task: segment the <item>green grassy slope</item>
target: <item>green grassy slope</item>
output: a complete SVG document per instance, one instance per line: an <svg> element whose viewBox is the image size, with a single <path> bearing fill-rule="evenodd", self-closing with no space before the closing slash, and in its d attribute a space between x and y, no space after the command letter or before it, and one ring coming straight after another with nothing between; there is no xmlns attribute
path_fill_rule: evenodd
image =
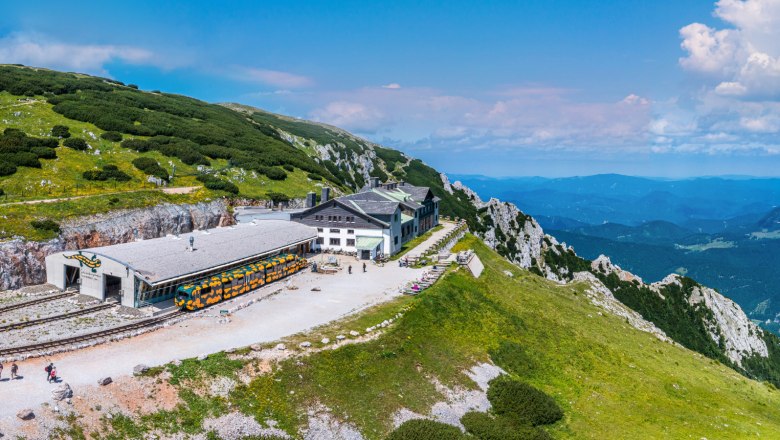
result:
<svg viewBox="0 0 780 440"><path fill-rule="evenodd" d="M174 413L132 421L112 422L120 437L131 428L135 434L155 427L155 420L165 419L170 431L187 421L190 432L198 432L198 421L191 421L192 408L210 408L208 414L221 414L231 406L255 417L262 423L271 418L291 433L305 424L307 409L318 403L329 407L339 419L355 424L368 438L381 439L391 428L392 414L403 407L426 414L433 403L442 399L431 381L434 377L449 386L476 387L462 372L479 362L492 360L510 373L549 393L565 411L565 419L547 430L556 438L624 438L628 439L691 438L772 438L780 429L780 393L770 385L749 380L728 367L686 349L660 341L649 334L634 329L619 318L599 312L582 293L583 286L560 286L513 266L470 235L457 246L475 249L486 265L485 273L478 279L459 269L416 298L401 298L352 319L359 321L336 324L331 332L372 325L403 309L406 313L385 334L374 340L285 361L234 391L227 400L211 398L191 399ZM178 385L184 394L215 375L235 376L237 370L260 371L251 365L230 364L222 354L203 362L185 361L183 367L168 367L176 381L184 375L187 379ZM289 339L288 347L301 340L321 337L321 332Z"/></svg>

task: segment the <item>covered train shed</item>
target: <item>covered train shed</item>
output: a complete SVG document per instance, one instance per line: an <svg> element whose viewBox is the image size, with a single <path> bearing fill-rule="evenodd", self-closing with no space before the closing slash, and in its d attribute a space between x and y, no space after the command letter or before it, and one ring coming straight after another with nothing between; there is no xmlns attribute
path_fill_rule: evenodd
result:
<svg viewBox="0 0 780 440"><path fill-rule="evenodd" d="M291 254L304 255L311 251L317 237L317 229L297 223L280 220L261 220L255 222L158 238L108 246L56 253L46 257L47 282L63 290L72 287L80 289L80 293L104 300L112 298L129 307L140 307L174 298L178 286L245 265L254 263L281 254Z"/></svg>

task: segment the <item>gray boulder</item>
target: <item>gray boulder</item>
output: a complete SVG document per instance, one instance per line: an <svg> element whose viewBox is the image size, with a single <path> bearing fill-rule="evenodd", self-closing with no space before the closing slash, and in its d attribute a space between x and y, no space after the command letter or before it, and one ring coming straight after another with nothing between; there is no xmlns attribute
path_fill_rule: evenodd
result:
<svg viewBox="0 0 780 440"><path fill-rule="evenodd" d="M17 417L22 420L26 420L25 421L33 419L35 415L32 409L23 409L17 413Z"/></svg>
<svg viewBox="0 0 780 440"><path fill-rule="evenodd" d="M102 386L105 386L113 382L111 377L103 377L98 380L98 384Z"/></svg>
<svg viewBox="0 0 780 440"><path fill-rule="evenodd" d="M144 364L137 364L133 369L133 374L136 375L140 375L149 371L150 367Z"/></svg>
<svg viewBox="0 0 780 440"><path fill-rule="evenodd" d="M52 399L56 401L61 401L72 397L73 393L71 387L66 383L62 383L52 390L51 395L52 393Z"/></svg>

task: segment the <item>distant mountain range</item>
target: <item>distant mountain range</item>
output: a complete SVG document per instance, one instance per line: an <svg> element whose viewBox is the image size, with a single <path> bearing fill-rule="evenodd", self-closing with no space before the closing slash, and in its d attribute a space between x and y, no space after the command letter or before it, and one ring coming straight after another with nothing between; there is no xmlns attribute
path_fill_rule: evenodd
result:
<svg viewBox="0 0 780 440"><path fill-rule="evenodd" d="M659 280L672 271L686 275L716 288L739 303L752 318L775 330L780 329L780 273L776 270L780 257L780 183L780 179L734 178L701 178L682 180L651 179L617 175L549 179L536 177L530 178L497 179L480 176L456 176L459 180L477 191L482 198L498 197L512 202L535 218L548 233L574 247L578 254L591 260L602 254L608 255L615 263L649 281Z"/></svg>

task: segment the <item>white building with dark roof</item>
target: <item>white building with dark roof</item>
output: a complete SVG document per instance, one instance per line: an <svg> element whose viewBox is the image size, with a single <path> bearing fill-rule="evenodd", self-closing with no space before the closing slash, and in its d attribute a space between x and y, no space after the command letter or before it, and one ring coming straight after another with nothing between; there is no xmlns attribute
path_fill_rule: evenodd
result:
<svg viewBox="0 0 780 440"><path fill-rule="evenodd" d="M380 184L377 178L372 178L370 184L357 193L330 200L328 189L324 189L320 205L310 207L303 211L291 214L290 220L317 228L317 245L322 249L354 253L361 259L374 259L381 256L389 256L398 252L406 242L426 232L438 224L439 198L434 196L429 188L410 185L403 182ZM313 196L307 198L313 206Z"/></svg>
<svg viewBox="0 0 780 440"><path fill-rule="evenodd" d="M316 229L297 223L281 220L264 220L232 226L198 231L179 235L86 249L56 253L46 257L47 282L63 290L70 287L78 287L81 293L103 300L115 298L124 306L135 307L171 299L180 285L265 259L283 253L305 254L310 251L317 237Z"/></svg>

